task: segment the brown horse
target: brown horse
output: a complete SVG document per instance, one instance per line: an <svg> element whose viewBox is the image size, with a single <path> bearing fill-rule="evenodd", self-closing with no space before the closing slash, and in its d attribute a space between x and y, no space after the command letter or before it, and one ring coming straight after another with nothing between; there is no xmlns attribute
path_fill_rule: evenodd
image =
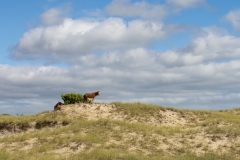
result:
<svg viewBox="0 0 240 160"><path fill-rule="evenodd" d="M60 102L56 103L56 105L54 106L54 110L58 110L59 109L58 106L61 105L65 105L61 102Z"/></svg>
<svg viewBox="0 0 240 160"><path fill-rule="evenodd" d="M96 91L98 92L86 93L84 95L84 102L88 100L88 98L92 98L92 103L94 100L95 96L96 96L100 95L100 91Z"/></svg>

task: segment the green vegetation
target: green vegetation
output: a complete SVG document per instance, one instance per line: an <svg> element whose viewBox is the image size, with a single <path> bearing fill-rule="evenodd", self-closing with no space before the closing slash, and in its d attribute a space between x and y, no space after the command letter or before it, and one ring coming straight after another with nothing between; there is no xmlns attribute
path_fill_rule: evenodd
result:
<svg viewBox="0 0 240 160"><path fill-rule="evenodd" d="M69 93L63 94L62 92L61 96L63 100L65 105L69 104L73 104L81 102L83 102L84 99L82 94L78 93Z"/></svg>
<svg viewBox="0 0 240 160"><path fill-rule="evenodd" d="M67 94L62 93L61 95L62 99L63 100L65 105L79 103L84 102L84 98L82 94L80 93L76 93L73 92L69 93L65 93ZM92 102L89 98L87 101L87 103L91 103Z"/></svg>
<svg viewBox="0 0 240 160"><path fill-rule="evenodd" d="M167 160L210 160L214 159L225 160L240 159L240 109L236 109L219 111L182 110L154 105L139 103L127 103L115 102L110 104L81 104L77 107L70 106L66 111L47 111L32 115L15 116L11 115L0 115L0 159L22 159L30 160L35 159L39 160L46 159L62 159L83 160L87 159L100 160L115 160L119 159L128 160L143 160L147 159L152 160L156 160L160 159ZM92 112L98 112L98 118L88 118L84 115L80 115L84 109L88 109ZM77 109L82 109L77 113ZM112 118L109 114L113 115Z"/></svg>

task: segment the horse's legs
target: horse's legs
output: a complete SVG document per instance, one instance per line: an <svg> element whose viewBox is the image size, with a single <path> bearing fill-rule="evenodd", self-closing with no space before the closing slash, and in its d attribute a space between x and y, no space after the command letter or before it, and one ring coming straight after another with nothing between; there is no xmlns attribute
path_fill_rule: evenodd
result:
<svg viewBox="0 0 240 160"><path fill-rule="evenodd" d="M84 104L86 102L88 98L86 97L88 96L84 95Z"/></svg>

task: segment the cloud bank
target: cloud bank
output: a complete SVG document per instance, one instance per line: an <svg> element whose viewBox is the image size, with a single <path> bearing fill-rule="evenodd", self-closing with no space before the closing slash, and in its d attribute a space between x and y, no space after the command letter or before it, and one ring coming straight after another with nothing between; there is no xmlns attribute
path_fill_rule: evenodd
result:
<svg viewBox="0 0 240 160"><path fill-rule="evenodd" d="M126 22L120 18L108 18L102 21L77 19L75 20L68 18L66 18L61 24L48 26L42 26L34 28L29 31L25 33L13 50L12 57L19 59L30 59L49 58L58 59L59 56L64 58L70 55L82 55L86 54L90 52L99 51L105 51L124 48L125 49L137 47L141 46L145 46L151 41L160 39L166 34L164 31L164 25L160 22L137 20Z"/></svg>

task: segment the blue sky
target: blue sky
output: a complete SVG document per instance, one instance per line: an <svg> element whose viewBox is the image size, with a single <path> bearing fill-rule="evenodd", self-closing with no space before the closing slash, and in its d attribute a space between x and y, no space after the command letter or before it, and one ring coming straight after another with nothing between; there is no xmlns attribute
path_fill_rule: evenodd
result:
<svg viewBox="0 0 240 160"><path fill-rule="evenodd" d="M72 1L54 0L30 1L31 0L15 1L1 0L0 5L0 17L1 21L0 30L1 37L0 46L0 105L0 113L9 113L13 114L20 113L35 113L45 110L51 110L56 102L61 101L61 93L72 92L82 93L100 90L100 96L95 99L99 102L125 101L132 102L137 101L181 108L200 109L227 109L240 106L240 91L239 87L240 69L240 2L236 0L230 2L210 0L147 0L143 1L133 0Z"/></svg>

